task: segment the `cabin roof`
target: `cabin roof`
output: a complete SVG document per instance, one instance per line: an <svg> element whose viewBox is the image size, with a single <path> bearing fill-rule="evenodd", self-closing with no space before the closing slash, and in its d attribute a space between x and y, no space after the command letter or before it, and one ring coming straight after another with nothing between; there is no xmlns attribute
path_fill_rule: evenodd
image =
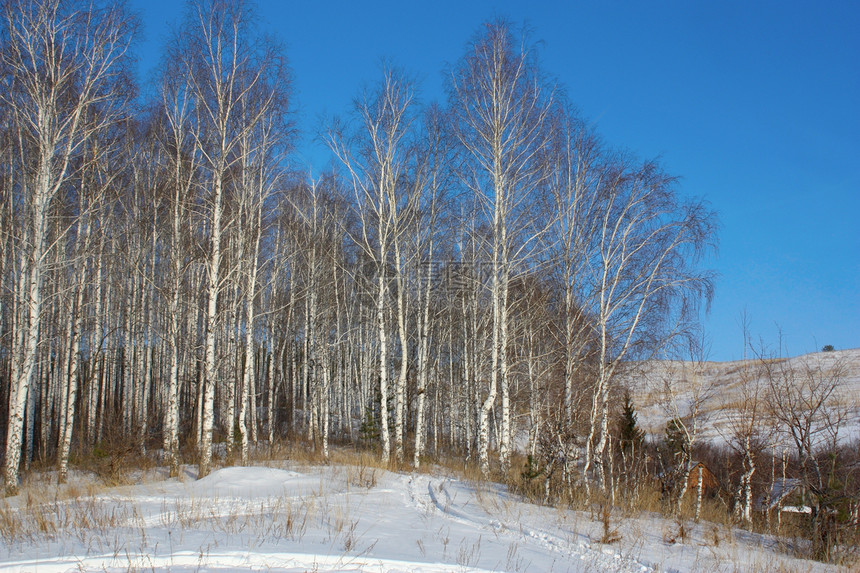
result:
<svg viewBox="0 0 860 573"><path fill-rule="evenodd" d="M793 478L777 478L772 485L767 495L766 506L768 510L772 509L778 505L782 501L803 486L803 482L799 479ZM765 506L764 495L760 505Z"/></svg>

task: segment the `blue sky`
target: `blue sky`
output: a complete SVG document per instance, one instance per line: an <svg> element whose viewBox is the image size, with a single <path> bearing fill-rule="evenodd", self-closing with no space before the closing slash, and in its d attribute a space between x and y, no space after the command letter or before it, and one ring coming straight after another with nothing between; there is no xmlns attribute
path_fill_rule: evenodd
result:
<svg viewBox="0 0 860 573"><path fill-rule="evenodd" d="M705 199L720 214L720 251L708 264L720 273L714 303L705 324L713 361L742 358L741 314L746 311L753 337L775 346L780 329L787 354L801 354L831 344L840 349L860 347L860 87L860 2L625 1L575 2L438 0L433 2L320 2L261 0L256 8L264 28L283 40L293 70L296 118L302 133L298 160L319 168L328 155L312 141L320 116L344 113L361 87L378 79L383 59L408 70L419 80L424 101L441 100L445 65L456 61L481 22L500 16L529 26L533 40L540 42L544 70L556 77L608 144L624 147L644 158L660 157L667 172L680 176L682 192ZM145 37L137 46L143 78L152 70L167 30L181 15L182 3L162 0L131 0L131 7L141 14Z"/></svg>

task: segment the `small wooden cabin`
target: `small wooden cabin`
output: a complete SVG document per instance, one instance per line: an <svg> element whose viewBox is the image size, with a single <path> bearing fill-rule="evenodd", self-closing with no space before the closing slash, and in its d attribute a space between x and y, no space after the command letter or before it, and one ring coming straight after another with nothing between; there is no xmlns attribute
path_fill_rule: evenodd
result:
<svg viewBox="0 0 860 573"><path fill-rule="evenodd" d="M716 497L722 489L721 485L717 477L702 462L694 461L690 462L691 469L688 477L687 486L687 495L696 495L698 487L701 471L701 476L703 492L703 497Z"/></svg>
<svg viewBox="0 0 860 573"><path fill-rule="evenodd" d="M702 481L703 497L709 498L713 498L718 496L722 490L722 486L716 475L701 462L693 460L689 462L690 471L687 480L687 485L685 497L693 496L697 495L700 476L700 471ZM684 470L683 466L677 466L675 470L663 475L659 476L662 483L662 490L664 494L673 491L678 491L676 488L677 480L683 478Z"/></svg>

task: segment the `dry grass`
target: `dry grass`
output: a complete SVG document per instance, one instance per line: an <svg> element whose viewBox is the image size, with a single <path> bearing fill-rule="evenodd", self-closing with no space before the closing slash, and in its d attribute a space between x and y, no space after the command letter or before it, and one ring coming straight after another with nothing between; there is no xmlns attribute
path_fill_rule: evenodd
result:
<svg viewBox="0 0 860 573"><path fill-rule="evenodd" d="M622 537L617 528L614 527L611 519L612 507L610 503L602 503L599 512L602 525L602 532L601 543L606 544L611 544L621 540Z"/></svg>
<svg viewBox="0 0 860 573"><path fill-rule="evenodd" d="M317 491L301 497L273 496L251 504L244 500L204 497L165 497L160 508L144 510L136 499L125 497L104 486L94 485L85 490L62 486L51 489L32 487L22 488L20 496L0 501L0 545L34 546L71 539L106 554L126 552L132 547L148 548L148 530L154 526L181 535L193 531L209 531L231 535L252 534L255 542L287 540L300 544L311 527L327 530L333 548L348 553L359 547L358 520L350 517L338 503L331 503ZM357 474L367 481L376 470L359 470Z"/></svg>
<svg viewBox="0 0 860 573"><path fill-rule="evenodd" d="M153 467L154 461L120 449L115 454L75 460L82 467L90 469L96 481L54 487L49 474L34 472L26 476L19 497L0 501L0 538L8 545L54 541L67 536L108 551L116 544L127 544L130 537L146 545L146 521L133 501L110 501L109 487L129 482L133 476ZM282 497L254 504L208 498L170 499L160 508L160 525L173 531L206 530L232 534L254 532L263 540L302 542L309 529L324 528L333 551L354 553L362 548L358 518L348 515L338 503L328 503L322 482L319 490L297 499ZM561 488L556 480L554 488L562 493L550 501L560 515L569 509L585 510L581 517L599 526L593 539L606 544L621 542L625 546L636 543L635 527L629 528L627 520L651 513L671 515L671 507L661 496L657 484L645 481L632 487L619 487L614 498L601 500L587 499L583 487ZM375 487L385 471L413 471L408 464L382 464L378 453L346 447L332 447L328 459L299 440L256 447L251 461L255 464L282 467L286 464L312 467L326 464L349 488L368 490ZM492 481L501 482L528 500L544 505L544 475L530 476L524 471L526 456L514 455L510 469L503 475L497 468L487 481L475 464L452 454L431 465L425 463L420 471L452 476L471 484L478 502L489 511L517 522L511 499L499 495ZM682 513L667 524L662 536L666 544L696 543L722 549L736 543L730 512L720 500L704 500L699 526L692 524L693 500L691 495L682 507ZM444 549L464 567L475 562L481 551L480 542L458 545L445 537ZM786 523L781 532L783 543L773 542L775 550L791 555L802 555L803 541ZM522 566L515 547L506 559L512 570Z"/></svg>
<svg viewBox="0 0 860 573"><path fill-rule="evenodd" d="M110 486L130 485L134 480L132 476L135 472L150 470L156 466L156 460L151 456L144 453L139 449L139 445L127 440L107 438L89 451L81 452L73 452L69 460L70 467L90 472L98 477L102 484ZM106 435L121 435L121 432L107 432Z"/></svg>
<svg viewBox="0 0 860 573"><path fill-rule="evenodd" d="M22 491L16 499L0 501L0 536L9 544L23 543L27 544L39 540L53 540L64 534L79 538L95 535L104 536L132 521L134 517L133 507L121 504L108 504L97 501L97 488L90 487L86 494L74 488L58 488L53 491L28 487ZM66 495L58 495L62 491Z"/></svg>

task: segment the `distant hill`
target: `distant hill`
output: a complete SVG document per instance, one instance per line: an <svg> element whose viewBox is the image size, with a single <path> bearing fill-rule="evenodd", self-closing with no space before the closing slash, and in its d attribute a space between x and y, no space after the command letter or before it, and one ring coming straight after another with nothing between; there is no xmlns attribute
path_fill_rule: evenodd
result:
<svg viewBox="0 0 860 573"><path fill-rule="evenodd" d="M717 443L730 439L732 417L743 396L742 387L744 380L757 379L766 396L769 386L764 362L757 360L694 363L677 361L655 361L635 367L626 376L638 417L639 425L654 439L662 439L667 421L676 415L684 416L689 414L697 396L701 396L702 439ZM780 358L767 361L773 371L793 370L797 376L803 376L808 370L838 376L838 399L848 416L838 434L842 440L860 439L860 349L813 353L791 358ZM775 437L777 442L786 438Z"/></svg>

